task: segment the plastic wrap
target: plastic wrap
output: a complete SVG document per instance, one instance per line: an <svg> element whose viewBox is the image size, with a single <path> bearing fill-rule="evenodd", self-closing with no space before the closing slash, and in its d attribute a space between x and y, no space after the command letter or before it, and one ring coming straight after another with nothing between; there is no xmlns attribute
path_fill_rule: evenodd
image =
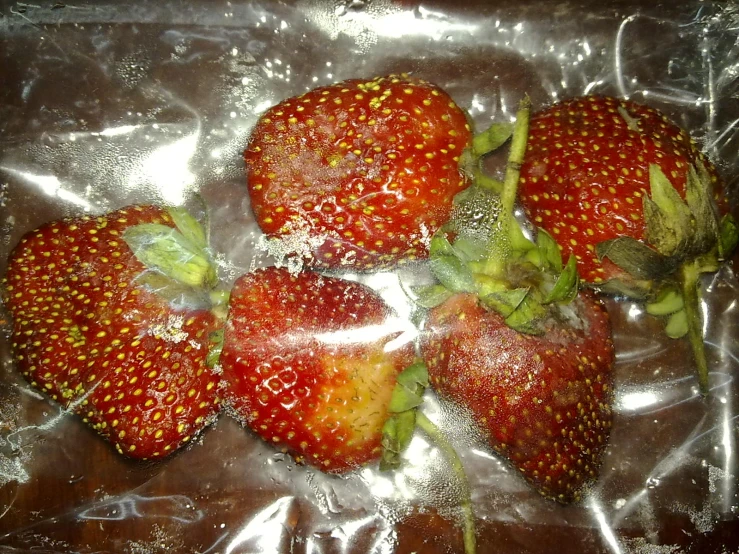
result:
<svg viewBox="0 0 739 554"><path fill-rule="evenodd" d="M212 242L226 283L255 267L273 264L250 211L241 152L258 114L283 98L341 79L405 71L439 84L469 111L477 126L511 119L520 98L528 93L535 108L578 93L600 93L627 97L658 107L691 132L715 161L734 195L739 184L739 78L739 10L734 3L561 1L419 3L364 0L273 2L168 2L4 4L0 16L0 272L5 272L7 256L22 234L47 221L71 214L100 213L135 202L187 204L200 195L209 208ZM162 462L147 464L124 459L77 418L67 414L26 384L12 366L6 318L0 343L0 552L191 552L226 553L461 552L458 487L443 455L420 433L413 440L402 471L386 474L371 466L341 478L293 463L225 415L189 448ZM583 503L566 508L541 498L479 442L472 430L428 394L424 412L452 436L469 474L481 552L730 553L739 548L738 450L739 286L729 265L705 282L705 325L710 366L710 396L699 396L688 343L663 338L660 324L633 303L609 301L617 352L615 422L599 480ZM402 290L414 270L350 276L378 290L410 328L411 306Z"/></svg>

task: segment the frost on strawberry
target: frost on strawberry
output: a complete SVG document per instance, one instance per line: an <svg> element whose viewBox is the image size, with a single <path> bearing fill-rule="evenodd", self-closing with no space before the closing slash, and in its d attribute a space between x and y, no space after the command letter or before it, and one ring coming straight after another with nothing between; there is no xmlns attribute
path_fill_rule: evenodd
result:
<svg viewBox="0 0 739 554"><path fill-rule="evenodd" d="M185 224L196 225L191 217L179 209L166 210L154 206L132 206L98 217L78 217L51 222L24 236L11 255L2 298L13 319L12 345L15 364L28 381L66 409L77 414L127 456L146 459L164 457L190 441L215 417L219 409L218 386L220 379L206 363L211 333L217 329L218 320L211 310L208 289L214 285L215 271L205 248L181 231ZM160 260L145 265L134 251L144 250Z"/></svg>
<svg viewBox="0 0 739 554"><path fill-rule="evenodd" d="M608 316L602 304L590 293L578 293L577 263L572 255L564 265L554 239L540 229L533 240L527 237L513 215L520 166L527 143L528 107L526 101L517 114L504 183L477 179L474 185L458 198L454 218L437 233L431 243L430 267L439 284L416 289L418 303L430 309L421 345L432 385L441 397L468 411L494 450L505 458L544 496L566 504L582 497L583 489L596 478L611 427L612 367L614 357Z"/></svg>
<svg viewBox="0 0 739 554"><path fill-rule="evenodd" d="M231 294L230 307L220 361L228 387L225 396L226 403L237 417L267 442L293 455L297 461L310 464L325 472L343 473L380 459L382 451L382 431L389 414L389 407L398 374L415 359L412 344L397 339L402 331L383 300L370 289L358 283L308 272L292 274L285 269L273 267L253 272L238 279Z"/></svg>
<svg viewBox="0 0 739 554"><path fill-rule="evenodd" d="M429 237L448 219L454 195L469 184L459 165L460 156L471 140L471 132L464 113L442 89L428 82L405 75L391 75L367 81L354 79L319 88L280 103L266 112L257 123L244 154L252 209L261 228L268 237L281 240L312 264L324 267L345 267L364 270L390 267L400 262L427 258Z"/></svg>
<svg viewBox="0 0 739 554"><path fill-rule="evenodd" d="M566 100L533 115L528 148L521 171L521 201L529 217L553 236L565 255L575 255L582 277L602 291L626 295L646 300L648 312L667 317L666 332L672 337L689 336L697 364L700 389L705 393L708 389L708 365L703 345L699 282L701 274L715 271L737 244L737 225L729 212L723 184L715 168L686 133L657 110L630 101L591 96Z"/></svg>

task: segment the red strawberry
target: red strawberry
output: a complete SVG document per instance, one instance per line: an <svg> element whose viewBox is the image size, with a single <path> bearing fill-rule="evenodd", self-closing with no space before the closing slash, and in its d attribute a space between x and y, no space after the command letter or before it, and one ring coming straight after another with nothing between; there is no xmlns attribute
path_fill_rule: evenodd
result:
<svg viewBox="0 0 739 554"><path fill-rule="evenodd" d="M669 179L681 197L685 198L688 169L699 164L705 165L710 177L710 185L721 191L722 186L713 166L699 150L686 132L668 120L666 116L655 109L625 100L593 96L566 100L532 116L527 152L521 171L520 200L531 220L549 232L560 245L564 254L576 256L582 278L595 284L614 278L625 278L622 270L607 259L601 261L596 252L596 244L615 238L627 236L640 241L647 241L647 227L642 207L643 198L650 196L650 165L657 165Z"/></svg>
<svg viewBox="0 0 739 554"><path fill-rule="evenodd" d="M431 243L430 267L441 284L420 289L419 301L431 308L422 342L422 354L427 364L431 383L442 398L467 409L495 451L510 461L542 495L564 503L579 499L583 486L595 478L611 425L611 368L614 358L608 317L602 305L589 294L579 294L575 260L572 256L564 269L555 242L541 230L536 241L526 239L513 215L518 171L526 146L528 111L526 102L518 113L505 180L500 197L492 196L489 189L476 183L462 198L454 219L445 227L453 238L451 243L446 233L438 233Z"/></svg>
<svg viewBox="0 0 739 554"><path fill-rule="evenodd" d="M350 470L380 457L383 426L388 416L388 406L398 375L414 358L411 344L390 345L399 333L390 323L390 311L381 299L369 289L357 283L306 272L293 275L284 269L268 268L241 277L234 286L220 360L228 386L224 398L238 417L267 442L293 454L297 461L304 461L326 472L338 473Z"/></svg>
<svg viewBox="0 0 739 554"><path fill-rule="evenodd" d="M533 222L550 232L564 253L574 255L578 260L582 277L606 290L649 298L648 310L658 315L670 315L666 332L673 337L689 334L698 367L699 382L703 393L708 389L708 369L703 346L698 284L700 273L716 271L719 262L735 247L738 230L732 216L726 214L720 221L718 213L727 213L728 205L722 194L723 186L713 166L698 149L687 133L657 110L629 101L606 97L584 97L563 101L533 116L527 152L521 171L521 202Z"/></svg>
<svg viewBox="0 0 739 554"><path fill-rule="evenodd" d="M429 332L423 341L423 356L427 363L432 385L443 397L467 408L494 450L506 458L545 496L565 503L577 499L584 484L595 478L611 427L611 385L610 368L613 361L613 350L607 313L601 304L588 295L583 295L570 305L576 317L566 320L549 320L542 335L525 334L508 327L500 314L481 305L476 295L459 293L431 311L428 322Z"/></svg>
<svg viewBox="0 0 739 554"><path fill-rule="evenodd" d="M205 365L210 333L216 329L217 319L207 308L178 305L153 292L154 288L186 300L187 285L175 285L163 274L147 270L125 241L141 242L141 256L150 258L158 252L150 247L161 242L159 233L180 239L171 214L155 206L133 206L99 217L80 217L51 222L25 235L10 257L3 299L14 320L12 340L15 362L26 379L61 405L80 416L125 455L143 459L165 456L188 442L215 417L219 407L218 390L219 378ZM215 278L211 269L194 253L185 267L190 286ZM172 212L178 222L183 220L182 212ZM169 261L175 261L174 250L168 249ZM172 264L175 273L183 271L177 262Z"/></svg>
<svg viewBox="0 0 739 554"><path fill-rule="evenodd" d="M261 229L270 237L297 237L299 254L312 258L320 266L368 269L388 267L398 262L426 258L429 238L449 216L454 195L469 184L459 168L459 157L471 141L471 133L464 113L445 92L433 84L405 75L391 75L368 81L355 79L316 89L278 104L263 115L256 125L245 153L248 184L253 209Z"/></svg>

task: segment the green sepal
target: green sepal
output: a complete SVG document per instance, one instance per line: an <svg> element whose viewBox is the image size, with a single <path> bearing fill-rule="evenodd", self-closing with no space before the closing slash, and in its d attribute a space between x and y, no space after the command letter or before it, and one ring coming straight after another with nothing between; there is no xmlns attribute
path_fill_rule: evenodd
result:
<svg viewBox="0 0 739 554"><path fill-rule="evenodd" d="M739 240L739 228L735 219L731 214L725 214L720 221L719 234L719 259L724 260L728 258L736 247Z"/></svg>
<svg viewBox="0 0 739 554"><path fill-rule="evenodd" d="M668 256L681 253L685 250L693 232L693 221L691 211L682 199L668 178L657 164L650 164L649 171L651 198L644 196L643 205L645 224L645 235L647 242L663 255Z"/></svg>
<svg viewBox="0 0 739 554"><path fill-rule="evenodd" d="M399 467L401 460L400 456L410 443L415 430L416 418L416 408L422 403L425 390L429 386L428 373L425 363L417 361L405 369L398 375L388 408L390 415L383 426L382 435L382 441L383 450L380 462L380 470L385 471Z"/></svg>
<svg viewBox="0 0 739 554"><path fill-rule="evenodd" d="M665 327L666 334L671 338L676 339L681 338L687 334L689 329L687 315L685 309L681 309L670 316Z"/></svg>
<svg viewBox="0 0 739 554"><path fill-rule="evenodd" d="M654 250L642 242L628 237L619 237L596 244L596 253L600 260L607 258L637 280L657 280L675 271L678 266L677 260L666 256Z"/></svg>
<svg viewBox="0 0 739 554"><path fill-rule="evenodd" d="M213 304L207 291L200 287L194 287L183 283L155 270L148 270L141 273L135 278L135 282L151 292L164 299L175 308L193 310L210 310Z"/></svg>
<svg viewBox="0 0 739 554"><path fill-rule="evenodd" d="M617 111L622 118L623 118L626 123L628 128L633 131L639 131L639 127L638 125L639 119L632 116L628 112L623 106L618 106Z"/></svg>
<svg viewBox="0 0 739 554"><path fill-rule="evenodd" d="M497 123L492 125L485 130L475 135L472 142L472 151L475 156L479 157L495 151L509 140L513 131L513 125L510 123Z"/></svg>
<svg viewBox="0 0 739 554"><path fill-rule="evenodd" d="M509 286L507 282L482 273L475 273L474 276L475 282L477 286L477 293L480 298L483 298L491 294L503 292L509 290Z"/></svg>
<svg viewBox="0 0 739 554"><path fill-rule="evenodd" d="M586 285L591 288L597 290L599 293L623 297L635 300L646 300L652 293L654 282L645 280L624 281L620 279L610 279L596 285Z"/></svg>
<svg viewBox="0 0 739 554"><path fill-rule="evenodd" d="M206 249L208 245L205 230L198 220L191 215L188 210L181 207L171 207L167 210L176 227L185 238L190 240L195 246L202 249Z"/></svg>
<svg viewBox="0 0 739 554"><path fill-rule="evenodd" d="M571 254L567 264L560 274L554 286L544 300L544 304L555 302L569 303L576 297L579 287L579 278L577 268L576 258Z"/></svg>
<svg viewBox="0 0 739 554"><path fill-rule="evenodd" d="M706 252L712 249L718 240L719 236L719 225L711 196L712 190L710 177L704 165L700 163L697 168L691 165L688 172L686 182L685 199L690 212L694 219L694 236L690 238L691 250L699 253Z"/></svg>
<svg viewBox="0 0 739 554"><path fill-rule="evenodd" d="M523 333L536 335L542 333L542 329L538 324L547 314L546 308L535 298L533 294L529 293L511 314L505 318L505 323L511 328Z"/></svg>
<svg viewBox="0 0 739 554"><path fill-rule="evenodd" d="M455 256L449 255L443 255L430 258L430 269L439 282L447 289L454 292L475 292L475 283L472 272L460 259Z"/></svg>
<svg viewBox="0 0 739 554"><path fill-rule="evenodd" d="M473 179L476 186L493 192L498 194L502 191L503 185L502 181L489 176L478 166L473 169Z"/></svg>
<svg viewBox="0 0 739 554"><path fill-rule="evenodd" d="M663 288L657 295L655 299L646 304L646 310L650 315L659 316L667 316L683 309L684 303L682 295L676 287L669 286Z"/></svg>
<svg viewBox="0 0 739 554"><path fill-rule="evenodd" d="M485 244L481 241L470 238L461 235L453 244L455 255L465 262L479 261L483 259L486 253Z"/></svg>
<svg viewBox="0 0 739 554"><path fill-rule="evenodd" d="M414 302L422 307L430 309L442 304L451 297L454 293L442 285L427 285L416 287L412 289L415 295Z"/></svg>
<svg viewBox="0 0 739 554"><path fill-rule="evenodd" d="M557 243L548 232L540 228L537 231L537 246L541 259L549 268L558 273L563 270L563 265L561 252Z"/></svg>
<svg viewBox="0 0 739 554"><path fill-rule="evenodd" d="M518 222L514 221L509 225L508 234L511 248L515 253L522 254L537 248L537 245L525 236Z"/></svg>
<svg viewBox="0 0 739 554"><path fill-rule="evenodd" d="M209 334L209 350L206 356L206 363L208 367L213 368L218 364L223 349L224 339L224 329L220 329Z"/></svg>
<svg viewBox="0 0 739 554"><path fill-rule="evenodd" d="M157 270L187 286L212 288L218 282L216 270L205 251L191 240L172 227L160 224L147 223L137 225L126 229L123 234L124 239L134 254L147 268Z"/></svg>
<svg viewBox="0 0 739 554"><path fill-rule="evenodd" d="M480 297L480 302L485 306L494 310L505 318L511 315L520 305L529 293L531 289L525 288L515 288L517 289L504 290L485 295Z"/></svg>

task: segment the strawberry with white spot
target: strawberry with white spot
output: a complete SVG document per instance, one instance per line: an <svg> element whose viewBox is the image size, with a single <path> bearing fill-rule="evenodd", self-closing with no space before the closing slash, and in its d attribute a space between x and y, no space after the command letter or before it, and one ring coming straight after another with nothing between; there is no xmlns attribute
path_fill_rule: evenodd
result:
<svg viewBox="0 0 739 554"><path fill-rule="evenodd" d="M224 396L226 402L240 419L267 442L294 455L297 461L308 463L326 472L343 473L378 459L382 452L382 430L389 413L390 401L399 373L414 360L412 343L397 341L401 329L393 323L392 313L379 296L362 284L305 271L293 275L283 268L272 267L247 274L238 280L233 288L220 361L228 387Z"/></svg>
<svg viewBox="0 0 739 554"><path fill-rule="evenodd" d="M520 198L527 214L536 225L548 231L555 239L564 254L576 256L582 278L604 290L649 299L648 311L668 316L667 333L675 338L689 333L697 362L700 387L704 393L708 388L707 363L703 347L701 318L698 306L698 281L701 273L716 271L719 261L728 255L736 243L737 229L723 192L723 184L714 168L687 133L655 109L630 101L607 97L588 96L565 100L533 115L527 151L521 170Z"/></svg>
<svg viewBox="0 0 739 554"><path fill-rule="evenodd" d="M28 381L66 409L77 414L126 456L144 459L165 457L192 440L219 413L219 377L206 363L211 335L218 327L218 318L212 311L208 292L216 283L216 273L205 247L205 236L198 223L182 210L134 205L100 217L80 217L54 221L26 234L11 254L3 289L3 300L13 319L12 345L15 364Z"/></svg>
<svg viewBox="0 0 739 554"><path fill-rule="evenodd" d="M453 196L469 184L459 165L460 155L471 143L471 132L464 113L445 91L426 81L404 75L391 75L367 81L354 79L319 88L281 102L266 112L257 123L244 154L252 207L261 229L270 237L298 236L309 251L303 253L316 265L326 267L345 267L364 270L390 267L398 263L427 257L429 237L449 218Z"/></svg>

